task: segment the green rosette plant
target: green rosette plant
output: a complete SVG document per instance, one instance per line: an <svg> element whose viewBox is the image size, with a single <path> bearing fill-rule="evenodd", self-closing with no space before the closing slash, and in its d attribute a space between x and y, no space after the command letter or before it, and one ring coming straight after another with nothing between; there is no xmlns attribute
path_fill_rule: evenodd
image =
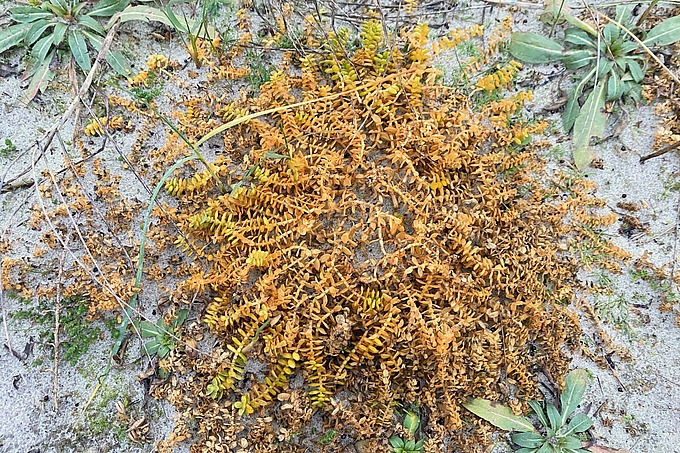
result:
<svg viewBox="0 0 680 453"><path fill-rule="evenodd" d="M640 103L642 90L641 84L647 68L646 57L650 47L670 45L680 40L680 15L668 18L647 32L636 24L632 14L633 4L617 5L615 20L608 19L603 26L595 27L565 12L564 17L570 26L566 28L564 38L565 46L538 34L529 32L513 33L508 51L516 58L524 62L540 64L561 61L567 69L575 71L576 79L569 93L562 119L565 132L573 131L573 156L576 167L583 170L593 160L589 145L592 137L602 137L608 120L603 111L606 102L616 102L629 99Z"/></svg>

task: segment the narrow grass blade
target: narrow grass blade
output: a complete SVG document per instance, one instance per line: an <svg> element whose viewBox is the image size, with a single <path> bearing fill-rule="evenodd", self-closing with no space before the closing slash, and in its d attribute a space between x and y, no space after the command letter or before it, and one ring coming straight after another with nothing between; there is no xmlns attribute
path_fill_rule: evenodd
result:
<svg viewBox="0 0 680 453"><path fill-rule="evenodd" d="M462 404L466 409L497 427L507 431L534 432L534 427L530 422L522 417L515 416L509 407L486 400L478 398L473 398Z"/></svg>

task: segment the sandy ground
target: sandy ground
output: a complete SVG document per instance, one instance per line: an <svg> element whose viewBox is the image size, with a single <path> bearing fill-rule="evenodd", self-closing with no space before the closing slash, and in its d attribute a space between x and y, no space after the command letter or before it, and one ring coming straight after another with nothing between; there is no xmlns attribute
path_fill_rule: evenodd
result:
<svg viewBox="0 0 680 453"><path fill-rule="evenodd" d="M604 370L582 357L574 357L574 367L587 368L593 375L583 403L590 406L596 422L593 434L598 444L638 452L680 453L680 328L676 325L674 313L659 311L662 300L672 291L648 281L637 279L629 269L611 282L613 293L626 302L631 336L604 324L614 341L630 353L629 361L617 354L608 357L610 365ZM110 452L154 451L153 441L141 446L131 443L116 419L115 401L123 397L134 403L143 399L144 389L134 378L140 369L114 369L89 405L88 400L105 365L111 346L108 334L75 366L61 363L56 402L51 360L35 363L42 353L37 344L27 360L20 360L4 348L0 352L0 450L9 453L65 451ZM666 264L669 270L679 254L677 229L680 193L676 184L680 163L673 152L640 165L639 157L650 152L657 123L650 106L631 111L627 127L617 136L596 147L597 155L603 160L603 169L588 169L587 176L598 183L597 195L607 200L608 209L623 213L616 205L621 201L638 203L642 208L635 215L645 227L644 234L631 236L619 233L620 221L607 232L611 240L637 258L646 252L655 266ZM20 105L21 86L17 74L0 79L0 145L8 137L20 152L29 148L57 119L71 98L65 85L59 86L27 107ZM15 252L29 259L40 238L27 225L29 207L35 200L35 189L28 187L1 194L0 229L3 238L12 241ZM29 321L12 319L8 314L22 308L21 303L4 295L2 309L3 319L2 338L20 353L32 337L36 340L42 327ZM146 412L149 418L152 440L163 439L172 425L173 409L162 403L150 402ZM555 102L555 81L534 86L535 100L528 110L530 115ZM137 55L142 63L151 50L165 53L179 62L187 58L181 48L150 42L140 47ZM509 10L474 2L467 11L479 21L483 10L485 23L491 24ZM553 171L570 171L568 142L556 145L551 156ZM517 29L534 29L539 8L514 8ZM26 155L10 168L10 159L0 156L0 171L8 170L9 177L30 167L31 155ZM36 166L38 172L44 168L60 169L63 163L58 151L50 150ZM592 325L584 320L584 342L592 333ZM69 137L73 126L68 121L61 131L62 137ZM595 280L598 276L584 271L583 282ZM106 149L105 155L113 163L115 152ZM556 126L553 138L557 141L562 131ZM559 122L559 113L548 118ZM121 142L122 149L131 144Z"/></svg>

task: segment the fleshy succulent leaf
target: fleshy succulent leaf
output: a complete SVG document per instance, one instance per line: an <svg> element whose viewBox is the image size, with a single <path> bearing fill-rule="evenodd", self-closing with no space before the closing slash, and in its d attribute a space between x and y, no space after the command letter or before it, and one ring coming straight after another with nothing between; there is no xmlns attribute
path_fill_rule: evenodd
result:
<svg viewBox="0 0 680 453"><path fill-rule="evenodd" d="M509 407L483 399L477 398L473 398L462 404L466 409L495 426L504 430L509 431L530 432L534 431L534 427L529 421L522 417L515 415Z"/></svg>
<svg viewBox="0 0 680 453"><path fill-rule="evenodd" d="M546 63L562 59L564 50L561 45L552 40L537 34L529 32L517 32L512 34L511 41L508 50L514 57L522 61L530 63Z"/></svg>

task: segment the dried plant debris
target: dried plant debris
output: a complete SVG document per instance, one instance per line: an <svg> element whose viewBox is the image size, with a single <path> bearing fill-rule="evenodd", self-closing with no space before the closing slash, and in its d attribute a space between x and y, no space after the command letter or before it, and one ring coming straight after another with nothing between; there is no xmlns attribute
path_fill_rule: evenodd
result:
<svg viewBox="0 0 680 453"><path fill-rule="evenodd" d="M239 43L228 49L197 39L195 53L211 87L175 100L174 111L161 118L155 98L166 83L185 87L183 80L157 66L179 67L156 55L136 83L143 90L109 95L110 114L89 128L95 144L103 133L136 134L136 141L123 155L119 171L165 185L164 206L155 208L144 266L145 292L153 281L170 293L157 308L165 312L193 309L158 365L170 378L153 382L151 393L175 405L180 414L174 432L157 446L163 452L190 438L193 451L258 452L336 449L351 440L361 442L362 451L382 451L399 426L394 411L408 404L418 404L425 451L479 450L491 428L464 416L461 403L471 396L504 402L521 412L538 396L537 372L563 376L568 369L567 349L580 347L577 315L568 309L575 273L583 264L617 271L624 253L604 240L599 230L616 222L617 215L595 216L592 211L605 205L592 195L593 184L565 175L548 175L535 152L547 145L536 138L548 124L524 119L522 109L532 92L507 92L520 65L497 54L509 28L506 22L469 61L468 82L455 88L442 86L431 57L481 35L480 27L455 31L431 44L424 23L388 39L379 20L367 20L355 35L342 27L319 36L309 24L305 45L317 45L319 51L305 55L288 50L255 95L234 96L228 87L248 85L242 45L253 38L241 22ZM86 165L67 163L72 173L46 174L31 224L43 230L44 247L79 249L63 294L89 294L91 314L119 308L140 290L133 285L143 202L121 196L121 178L93 160ZM190 144L232 121L233 126L205 143L216 155L207 168L186 166L164 182L161 177L171 163L193 154ZM54 298L48 287L30 285L29 267L5 257L2 276L6 289ZM146 418L129 419L128 438L143 443L149 431ZM235 120L270 109L278 110L240 123Z"/></svg>

